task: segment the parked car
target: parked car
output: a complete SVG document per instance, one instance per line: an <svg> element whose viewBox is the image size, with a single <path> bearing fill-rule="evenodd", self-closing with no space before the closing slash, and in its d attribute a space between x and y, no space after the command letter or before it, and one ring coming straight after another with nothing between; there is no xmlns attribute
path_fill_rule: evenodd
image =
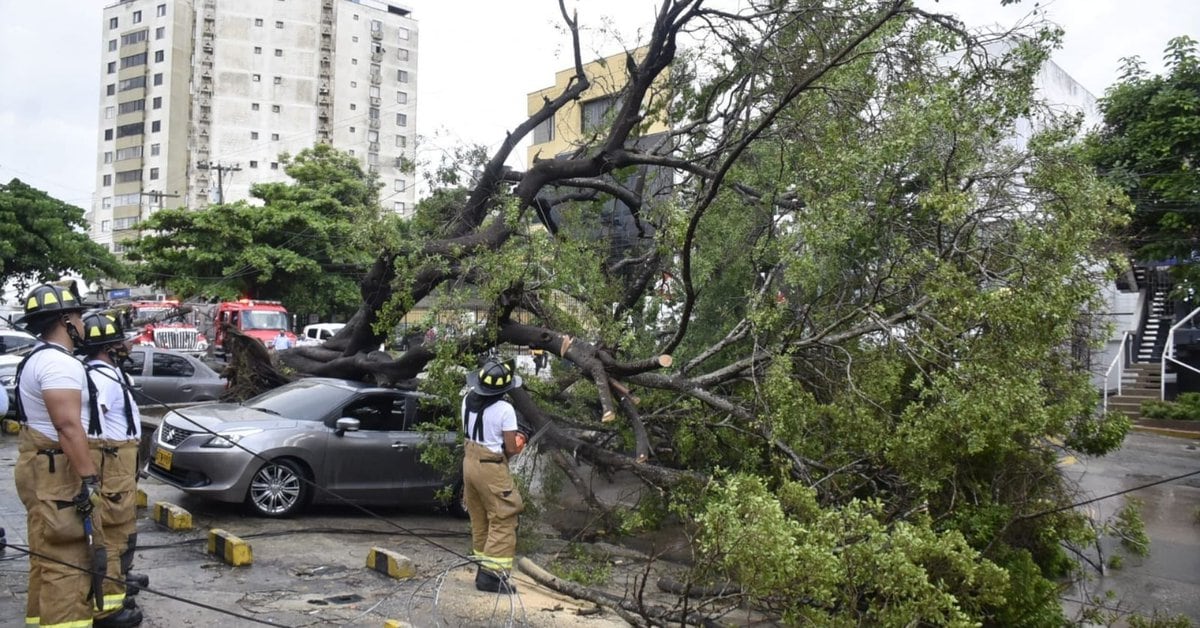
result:
<svg viewBox="0 0 1200 628"><path fill-rule="evenodd" d="M0 331L0 354L5 354L24 353L29 349L39 342L37 338L26 332L13 329L4 329Z"/></svg>
<svg viewBox="0 0 1200 628"><path fill-rule="evenodd" d="M345 327L345 323L318 323L305 326L299 335L297 341L297 346L313 346L318 345L330 339L339 331Z"/></svg>
<svg viewBox="0 0 1200 628"><path fill-rule="evenodd" d="M134 401L140 405L163 403L180 403L218 400L228 383L209 367L195 357L174 351L148 346L135 346L130 351L130 360L122 365L123 370L135 379Z"/></svg>
<svg viewBox="0 0 1200 628"><path fill-rule="evenodd" d="M3 387L9 403L7 404L8 410L6 416L15 415L16 411L15 400L15 377L17 368L23 356L0 354L0 383Z"/></svg>
<svg viewBox="0 0 1200 628"><path fill-rule="evenodd" d="M422 444L433 443L451 447L456 442L454 433L419 429L423 422L448 411L448 405L431 396L329 378L310 378L295 381L238 404L222 403L202 405L169 413L156 433L153 452L146 467L149 475L188 493L224 502L246 502L255 513L269 517L286 517L302 511L309 503L339 503L341 498L359 504L436 504L438 491L450 485L456 488L450 511L463 517L460 481L420 461ZM323 490L315 490L305 479Z"/></svg>

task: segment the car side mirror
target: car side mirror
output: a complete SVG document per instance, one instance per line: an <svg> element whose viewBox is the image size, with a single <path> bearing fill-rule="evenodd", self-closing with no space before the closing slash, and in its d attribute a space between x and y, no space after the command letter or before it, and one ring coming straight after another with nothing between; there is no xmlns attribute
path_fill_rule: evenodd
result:
<svg viewBox="0 0 1200 628"><path fill-rule="evenodd" d="M360 427L360 420L348 417L341 417L336 422L336 435L341 436L346 432L352 432L359 431Z"/></svg>

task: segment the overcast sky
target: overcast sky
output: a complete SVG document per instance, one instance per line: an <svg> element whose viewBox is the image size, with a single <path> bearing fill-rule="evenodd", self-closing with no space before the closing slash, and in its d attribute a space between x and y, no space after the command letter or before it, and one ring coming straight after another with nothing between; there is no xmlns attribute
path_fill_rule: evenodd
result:
<svg viewBox="0 0 1200 628"><path fill-rule="evenodd" d="M94 183L99 100L102 7L114 3L94 0L0 0L0 183L15 177L87 209L91 201ZM438 152L463 141L496 146L524 118L526 93L552 84L554 72L570 64L569 40L561 31L556 0L401 0L412 9L420 28L417 130L423 138L417 160L435 161ZM1154 72L1161 69L1162 50L1169 39L1185 33L1200 40L1200 0L1057 0L1000 7L1000 0L918 0L924 8L957 14L971 26L1011 25L1026 18L1036 7L1066 30L1063 48L1054 56L1057 63L1097 97L1115 80L1120 57L1140 55ZM622 49L609 35L615 31L633 46L651 22L656 3L652 0L568 0L589 32L586 54L609 55Z"/></svg>

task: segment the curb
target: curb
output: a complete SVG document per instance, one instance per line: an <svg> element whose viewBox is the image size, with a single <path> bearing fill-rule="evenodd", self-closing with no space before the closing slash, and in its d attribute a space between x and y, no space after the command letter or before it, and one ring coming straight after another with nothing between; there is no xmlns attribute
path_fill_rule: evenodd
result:
<svg viewBox="0 0 1200 628"><path fill-rule="evenodd" d="M192 518L191 513L176 505L164 502L156 502L153 509L152 518L153 520L169 529L178 531L189 530L193 528Z"/></svg>
<svg viewBox="0 0 1200 628"><path fill-rule="evenodd" d="M366 567L395 579L406 579L416 575L416 571L411 559L394 551L373 547L367 554Z"/></svg>
<svg viewBox="0 0 1200 628"><path fill-rule="evenodd" d="M211 529L208 535L207 552L222 559L226 563L234 567L252 564L253 560L251 546L240 538L222 529Z"/></svg>

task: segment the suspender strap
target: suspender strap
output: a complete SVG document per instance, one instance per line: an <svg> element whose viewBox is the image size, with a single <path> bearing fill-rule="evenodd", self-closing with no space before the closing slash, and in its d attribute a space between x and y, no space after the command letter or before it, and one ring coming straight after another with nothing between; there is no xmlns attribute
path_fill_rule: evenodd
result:
<svg viewBox="0 0 1200 628"><path fill-rule="evenodd" d="M129 392L131 385L126 374L115 367L107 364L100 365L88 363L86 367L89 373L88 379L89 389L93 397L92 406L93 419L98 417L98 403L95 398L96 394L95 385L92 380L91 372L95 372L99 376L113 379L121 388L124 400L124 413L126 421L126 436L134 436L136 432L135 423L133 415L133 401ZM113 371L115 377L101 370L103 367ZM91 433L91 426L89 422L89 433Z"/></svg>
<svg viewBox="0 0 1200 628"><path fill-rule="evenodd" d="M101 436L103 432L99 411L98 396L98 391L92 379L91 374L93 367L85 364L85 380L86 378L89 394L89 405L90 415L88 425L88 436Z"/></svg>
<svg viewBox="0 0 1200 628"><path fill-rule="evenodd" d="M20 388L21 375L25 366L29 359L39 352L48 349L53 349L61 351L69 356L71 354L64 349L51 343L43 342L28 353L24 357L18 365L15 375L15 387L14 392L15 396L16 416L16 420L20 423L27 423L27 418L24 411L21 399Z"/></svg>
<svg viewBox="0 0 1200 628"><path fill-rule="evenodd" d="M486 409L501 399L503 395L481 396L473 392L469 392L464 404L463 417L463 429L469 440L480 443L484 442L483 423L483 414ZM470 424L469 417L472 412L476 412L477 416L473 428Z"/></svg>

